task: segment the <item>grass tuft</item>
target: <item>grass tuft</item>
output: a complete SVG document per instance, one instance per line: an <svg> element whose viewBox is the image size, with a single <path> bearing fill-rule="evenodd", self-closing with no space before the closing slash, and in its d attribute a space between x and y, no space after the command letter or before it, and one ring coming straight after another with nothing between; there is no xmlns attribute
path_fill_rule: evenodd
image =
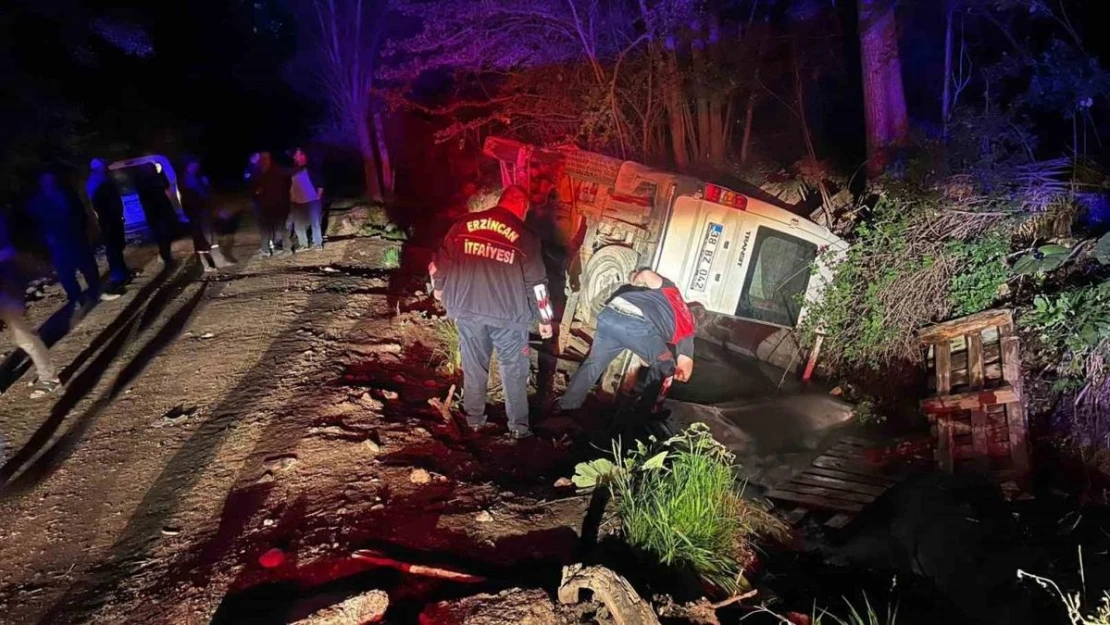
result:
<svg viewBox="0 0 1110 625"><path fill-rule="evenodd" d="M596 483L608 486L615 495L616 512L626 541L635 548L654 555L662 564L690 568L706 582L728 592L736 592L741 583L744 563L750 560L753 550L752 542L756 536L785 537L788 529L760 504L742 499L742 489L735 476L734 456L712 437L707 426L697 423L663 443L640 443L625 455L617 443L612 453L618 464L592 465L593 471L602 473Z"/></svg>
<svg viewBox="0 0 1110 625"><path fill-rule="evenodd" d="M399 247L390 247L382 252L380 259L381 268L386 269L396 269L400 267L401 263L401 255Z"/></svg>

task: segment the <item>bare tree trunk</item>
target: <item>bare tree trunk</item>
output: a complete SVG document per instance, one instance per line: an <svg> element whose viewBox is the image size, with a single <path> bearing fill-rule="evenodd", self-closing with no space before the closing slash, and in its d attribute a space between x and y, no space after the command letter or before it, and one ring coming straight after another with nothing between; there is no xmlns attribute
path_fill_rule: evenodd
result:
<svg viewBox="0 0 1110 625"><path fill-rule="evenodd" d="M710 131L709 152L710 164L717 169L724 169L728 142L730 135L732 93L715 93L709 102ZM708 56L715 67L721 67L722 54L720 40L720 25L716 14L712 14L708 23Z"/></svg>
<svg viewBox="0 0 1110 625"><path fill-rule="evenodd" d="M374 131L377 142L378 153L381 169L382 183L382 187L385 197L390 198L393 196L394 188L394 173L392 169L390 157L382 120L381 112L379 111L373 114Z"/></svg>
<svg viewBox="0 0 1110 625"><path fill-rule="evenodd" d="M685 108L681 79L677 67L677 60L672 46L670 50L665 50L663 54L663 61L666 67L666 81L665 92L673 154L676 168L680 171L688 170L690 162L687 146L687 140Z"/></svg>
<svg viewBox="0 0 1110 625"><path fill-rule="evenodd" d="M944 61L944 81L942 93L942 119L943 137L947 140L948 132L948 126L951 110L951 86L953 78L953 16L954 10L953 1L947 2L946 13L945 50Z"/></svg>
<svg viewBox="0 0 1110 625"><path fill-rule="evenodd" d="M871 175L881 174L888 160L890 147L904 143L908 136L908 122L899 55L897 27L893 0L857 0L858 7L868 161L867 171Z"/></svg>
<svg viewBox="0 0 1110 625"><path fill-rule="evenodd" d="M741 146L740 159L742 164L747 163L750 157L750 148L752 131L754 114L754 107L756 100L756 93L754 88L748 98L745 115L745 123Z"/></svg>
<svg viewBox="0 0 1110 625"><path fill-rule="evenodd" d="M363 162L364 179L367 198L372 201L380 202L384 200L379 176L374 143L369 126L369 120L364 119L358 126L358 142L360 154Z"/></svg>
<svg viewBox="0 0 1110 625"><path fill-rule="evenodd" d="M705 164L709 159L711 136L710 91L705 83L706 75L705 48L705 41L700 23L696 32L692 32L691 49L691 55L693 74L695 82L694 89L694 96L696 119L695 130L691 139L694 164Z"/></svg>

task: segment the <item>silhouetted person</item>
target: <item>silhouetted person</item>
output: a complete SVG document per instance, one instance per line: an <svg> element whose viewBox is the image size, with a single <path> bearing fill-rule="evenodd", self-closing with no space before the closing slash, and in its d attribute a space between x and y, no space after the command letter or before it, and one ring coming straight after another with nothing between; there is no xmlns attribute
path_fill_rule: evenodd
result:
<svg viewBox="0 0 1110 625"><path fill-rule="evenodd" d="M168 195L168 183L163 174L151 163L139 166L136 178L136 188L148 227L158 247L160 260L167 266L173 263L172 244L177 218L172 202Z"/></svg>
<svg viewBox="0 0 1110 625"><path fill-rule="evenodd" d="M101 241L104 245L109 268L109 283L106 289L107 293L122 293L125 285L131 278L131 272L127 267L123 252L125 245L124 208L121 195L104 162L99 159L93 159L90 164L90 174L86 184L86 191L93 209L98 219Z"/></svg>
<svg viewBox="0 0 1110 625"><path fill-rule="evenodd" d="M101 285L95 258L89 244L86 214L84 206L73 192L62 185L53 173L45 172L38 178L39 192L28 202L28 212L38 224L46 242L57 277L71 303L92 304L98 296L106 300L119 298L119 294L107 293L101 294ZM78 270L84 276L88 289L86 302L82 302L80 285L76 277Z"/></svg>
<svg viewBox="0 0 1110 625"><path fill-rule="evenodd" d="M259 256L280 256L286 253L283 247L290 210L290 190L291 180L288 172L274 162L270 152L262 152L259 159L257 175L253 177L252 194L258 204L259 224L261 239Z"/></svg>
<svg viewBox="0 0 1110 625"><path fill-rule="evenodd" d="M12 335L13 342L28 355L35 367L38 378L36 389L39 393L52 392L60 386L60 382L46 346L25 318L25 282L16 264L16 251L11 244L8 232L6 218L0 213L0 321Z"/></svg>
<svg viewBox="0 0 1110 625"><path fill-rule="evenodd" d="M309 166L307 156L303 150L298 148L293 156L295 166L291 178L291 208L294 230L298 239L298 250L318 249L323 249L322 217L323 213L322 199L324 190L320 183L322 179L318 172L312 170ZM308 234L310 227L312 234L311 249Z"/></svg>
<svg viewBox="0 0 1110 625"><path fill-rule="evenodd" d="M193 160L187 163L184 175L180 187L182 208L190 223L190 230L196 255L205 271L213 270L231 265L223 256L216 241L213 225L213 209L211 199L211 192L207 178L202 175L199 161Z"/></svg>

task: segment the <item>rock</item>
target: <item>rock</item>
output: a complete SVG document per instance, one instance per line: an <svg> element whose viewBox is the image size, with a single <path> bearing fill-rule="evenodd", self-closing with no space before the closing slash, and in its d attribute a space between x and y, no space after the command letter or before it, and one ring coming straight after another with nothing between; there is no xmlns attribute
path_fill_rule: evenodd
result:
<svg viewBox="0 0 1110 625"><path fill-rule="evenodd" d="M271 548L259 557L259 564L264 568L270 569L275 568L284 563L286 557L284 552L278 548Z"/></svg>
<svg viewBox="0 0 1110 625"><path fill-rule="evenodd" d="M481 594L454 600L440 602L426 606L419 618L421 625L501 625L511 623L515 625L557 625L563 623L550 599L544 591L537 589L526 589L514 588L495 595Z"/></svg>
<svg viewBox="0 0 1110 625"><path fill-rule="evenodd" d="M168 526L162 527L161 533L165 536L175 536L181 533L181 529L176 527Z"/></svg>
<svg viewBox="0 0 1110 625"><path fill-rule="evenodd" d="M386 389L380 389L376 392L381 398L390 401L396 401L399 397L398 393L394 391Z"/></svg>
<svg viewBox="0 0 1110 625"><path fill-rule="evenodd" d="M385 343L367 344L350 344L350 350L365 355L398 354L403 350L401 344L394 342L383 342Z"/></svg>
<svg viewBox="0 0 1110 625"><path fill-rule="evenodd" d="M371 512L372 511L379 511L385 509L385 504L381 503L377 503L370 507Z"/></svg>
<svg viewBox="0 0 1110 625"><path fill-rule="evenodd" d="M270 471L266 471L261 477L256 480L255 484L266 484L274 482L274 474Z"/></svg>
<svg viewBox="0 0 1110 625"><path fill-rule="evenodd" d="M489 523L493 521L493 516L489 511L483 510L476 515L475 520L479 523Z"/></svg>
<svg viewBox="0 0 1110 625"><path fill-rule="evenodd" d="M381 401L374 398L369 392L364 392L359 398L359 402L365 407L374 411L381 411L384 407Z"/></svg>
<svg viewBox="0 0 1110 625"><path fill-rule="evenodd" d="M263 466L270 471L284 471L289 469L295 465L298 461L297 456L292 454L285 454L266 458L263 463Z"/></svg>
<svg viewBox="0 0 1110 625"><path fill-rule="evenodd" d="M389 598L387 593L381 590L372 590L347 599L339 603L317 611L305 618L293 622L293 625L361 625L378 622L383 619L389 604Z"/></svg>
<svg viewBox="0 0 1110 625"><path fill-rule="evenodd" d="M380 453L381 449L380 445L372 439L368 438L363 442L363 446L367 448L368 451L375 454Z"/></svg>
<svg viewBox="0 0 1110 625"><path fill-rule="evenodd" d="M322 270L326 273L339 273L340 270L331 266L325 266Z"/></svg>
<svg viewBox="0 0 1110 625"><path fill-rule="evenodd" d="M200 339L210 339L215 337L216 335L211 332L207 332L199 336Z"/></svg>
<svg viewBox="0 0 1110 625"><path fill-rule="evenodd" d="M426 470L422 468L417 468L410 472L409 481L414 484L423 485L429 484L432 480L431 474Z"/></svg>
<svg viewBox="0 0 1110 625"><path fill-rule="evenodd" d="M274 520L270 518L265 518L262 523L263 527L269 527L274 526L275 522Z"/></svg>
<svg viewBox="0 0 1110 625"><path fill-rule="evenodd" d="M566 477L561 477L554 483L554 487L559 488L569 488L574 486L574 485L571 479Z"/></svg>
<svg viewBox="0 0 1110 625"><path fill-rule="evenodd" d="M570 605L578 604L582 590L591 590L595 601L603 603L610 613L612 621L617 625L659 625L659 621L650 604L640 597L625 578L602 566L586 566L575 564L563 568L562 581L558 590L558 598L561 603Z"/></svg>

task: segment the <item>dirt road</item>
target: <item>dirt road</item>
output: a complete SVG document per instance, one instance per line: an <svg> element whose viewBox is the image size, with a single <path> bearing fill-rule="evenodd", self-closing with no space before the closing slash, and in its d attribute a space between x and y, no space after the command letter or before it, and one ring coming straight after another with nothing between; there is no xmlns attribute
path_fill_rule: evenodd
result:
<svg viewBox="0 0 1110 625"><path fill-rule="evenodd" d="M435 372L432 304L420 293L421 277L378 269L387 241L350 238L331 241L325 251L272 260L246 260L219 274L202 274L193 262L160 272L151 265L122 299L98 305L52 348L68 382L62 394L32 401L23 378L0 396L0 429L9 446L0 473L0 623L284 623L360 590L379 587L390 593L389 621L410 622L429 600L478 591L351 561L352 550L371 547L391 557L481 571L497 585L550 585L560 563L572 561L586 501L552 485L573 470L569 452L549 440L456 439L427 399L445 396L452 379ZM235 243L234 256L247 259L257 244L248 234ZM42 320L57 296L36 303L31 316Z"/></svg>

